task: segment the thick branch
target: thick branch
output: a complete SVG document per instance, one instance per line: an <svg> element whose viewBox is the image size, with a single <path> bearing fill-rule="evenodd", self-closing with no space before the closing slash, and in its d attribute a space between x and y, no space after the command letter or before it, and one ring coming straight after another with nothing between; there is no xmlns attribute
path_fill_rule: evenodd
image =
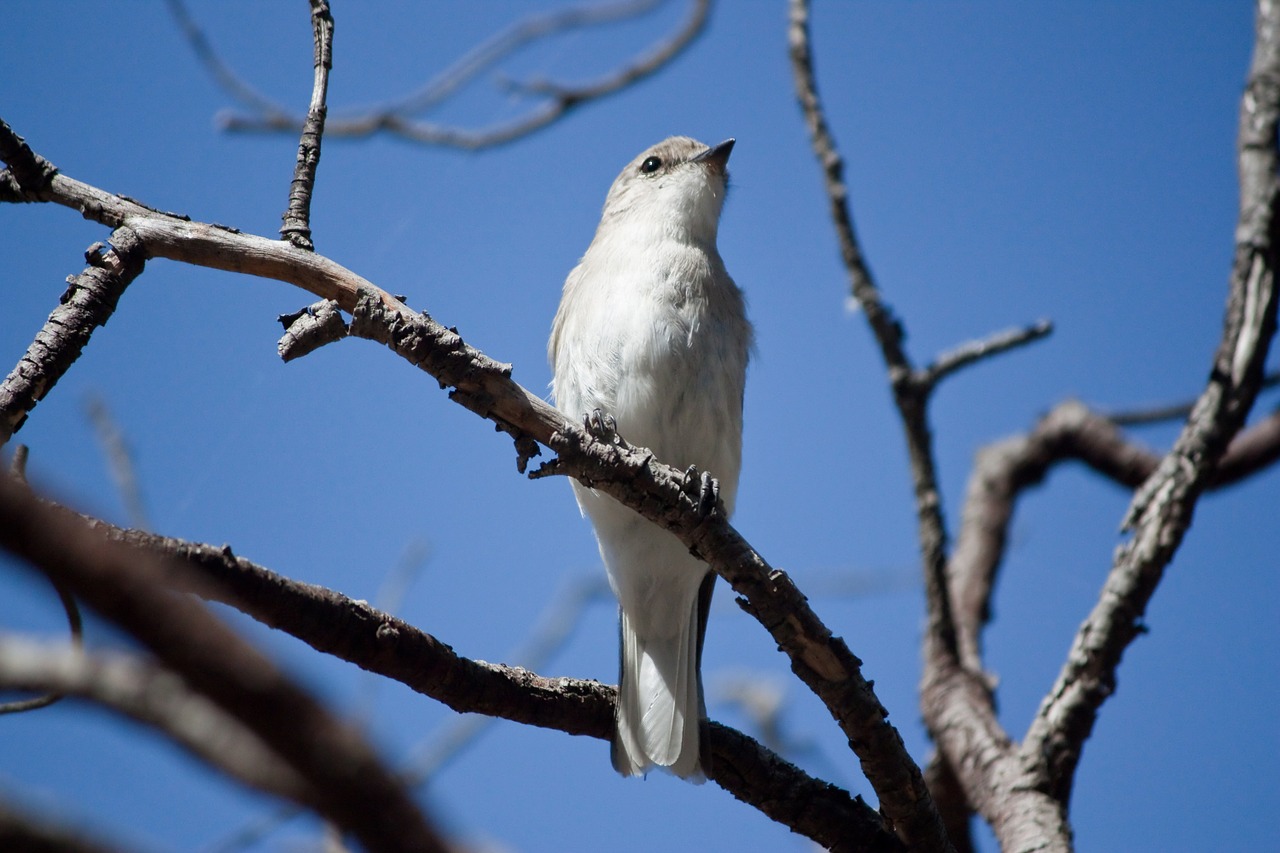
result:
<svg viewBox="0 0 1280 853"><path fill-rule="evenodd" d="M359 838L370 851L420 851L445 849L414 804L356 733L339 722L198 603L164 589L164 571L153 556L108 540L81 521L37 501L24 487L0 477L0 545L64 585L82 601L135 636L194 689L201 692L275 750L316 791L316 805L323 815Z"/></svg>
<svg viewBox="0 0 1280 853"><path fill-rule="evenodd" d="M1060 799L1068 797L1082 746L1090 733L1100 707L1115 688L1116 671L1125 648L1141 633L1141 620L1147 604L1190 525L1199 495L1212 481L1215 467L1252 407L1262 381L1267 353L1276 328L1277 297L1275 277L1280 193L1277 186L1277 122L1280 117L1280 10L1269 0L1259 2L1253 60L1241 108L1239 147L1241 206L1223 336L1213 360L1210 380L1173 448L1137 492L1124 519L1133 536L1118 551L1097 605L1080 629L1057 680L1041 706L1025 740L1022 754Z"/></svg>

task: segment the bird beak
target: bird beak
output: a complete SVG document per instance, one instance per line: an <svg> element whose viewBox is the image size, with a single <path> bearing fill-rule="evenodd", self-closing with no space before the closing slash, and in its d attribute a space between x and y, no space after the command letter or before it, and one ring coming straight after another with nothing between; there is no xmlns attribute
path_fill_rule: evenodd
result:
<svg viewBox="0 0 1280 853"><path fill-rule="evenodd" d="M692 162L707 162L712 164L723 172L735 143L735 138L730 138L708 149L692 158Z"/></svg>

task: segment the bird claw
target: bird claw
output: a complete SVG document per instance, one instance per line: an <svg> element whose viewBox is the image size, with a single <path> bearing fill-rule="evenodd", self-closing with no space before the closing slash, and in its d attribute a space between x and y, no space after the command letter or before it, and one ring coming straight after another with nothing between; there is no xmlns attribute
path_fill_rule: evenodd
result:
<svg viewBox="0 0 1280 853"><path fill-rule="evenodd" d="M615 443L618 437L616 419L611 415L597 408L586 414L583 419L584 428L593 438L610 444Z"/></svg>
<svg viewBox="0 0 1280 853"><path fill-rule="evenodd" d="M720 487L717 479L706 471L699 472L696 466L690 466L685 472L684 484L687 491L694 495L696 487L697 511L700 518L707 518L714 512L720 496Z"/></svg>

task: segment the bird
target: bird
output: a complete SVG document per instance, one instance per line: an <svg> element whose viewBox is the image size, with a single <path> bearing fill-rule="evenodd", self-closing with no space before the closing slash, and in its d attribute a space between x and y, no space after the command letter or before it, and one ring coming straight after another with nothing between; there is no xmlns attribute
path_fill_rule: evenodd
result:
<svg viewBox="0 0 1280 853"><path fill-rule="evenodd" d="M651 450L657 460L702 476L704 507L713 507L717 495L731 515L737 494L742 448L743 406L746 372L755 341L743 294L728 273L717 247L719 223L729 184L727 164L735 139L709 146L685 136L672 136L641 152L621 171L608 192L599 224L588 249L566 279L548 345L553 400L562 413L585 424L589 431ZM705 704L699 668L715 574L673 535L612 498L572 480L577 503L592 524L610 583L619 603L620 673L611 756L614 768L624 776L643 776L656 767L693 782L703 782L709 764Z"/></svg>

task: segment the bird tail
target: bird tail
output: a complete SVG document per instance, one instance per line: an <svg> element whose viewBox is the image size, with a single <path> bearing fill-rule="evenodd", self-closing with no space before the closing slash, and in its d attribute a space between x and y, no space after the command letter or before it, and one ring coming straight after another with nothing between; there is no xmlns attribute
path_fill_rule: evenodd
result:
<svg viewBox="0 0 1280 853"><path fill-rule="evenodd" d="M620 681L612 755L613 767L624 776L643 775L655 766L664 768L678 776L699 783L705 780L705 768L710 754L706 747L705 707L700 672L701 654L712 590L716 576L709 572L700 587L697 598L690 603L688 618L677 632L667 637L646 637L637 632L633 621L623 609L620 620Z"/></svg>

